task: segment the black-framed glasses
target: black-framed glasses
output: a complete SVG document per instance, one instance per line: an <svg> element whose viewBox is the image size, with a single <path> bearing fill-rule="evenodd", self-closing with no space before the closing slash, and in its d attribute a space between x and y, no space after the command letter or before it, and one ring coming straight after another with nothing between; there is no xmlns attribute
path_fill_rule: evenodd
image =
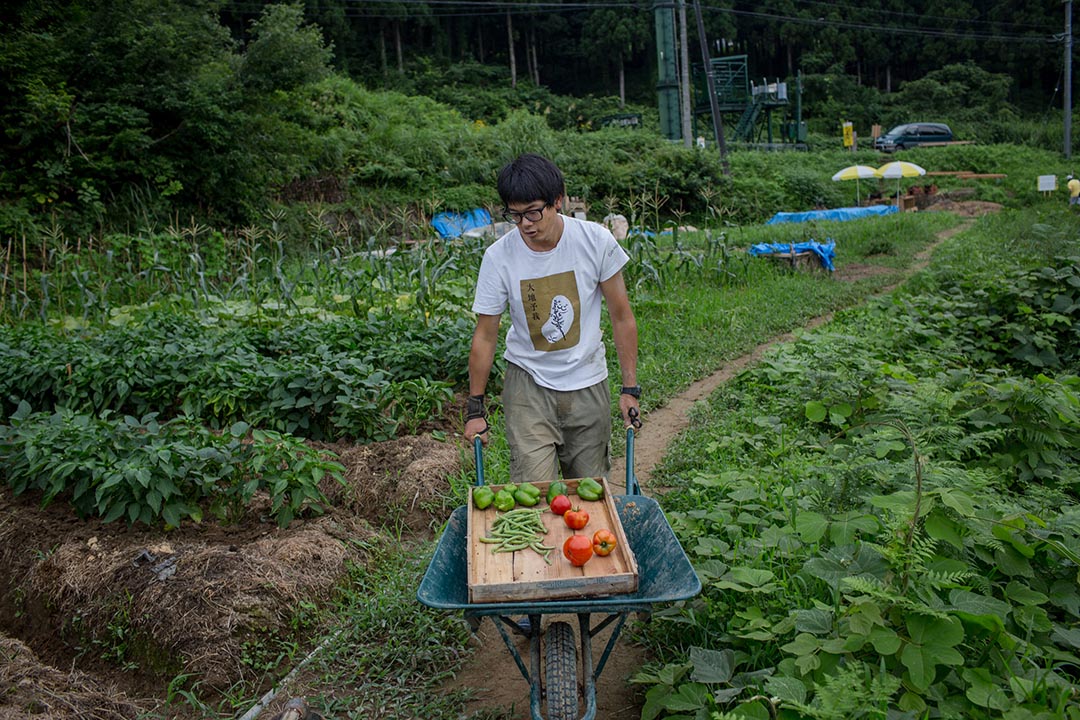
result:
<svg viewBox="0 0 1080 720"><path fill-rule="evenodd" d="M516 212L505 209L502 216L506 221L518 225L524 220L528 220L531 222L539 222L542 218L546 206L542 208L528 210L524 212Z"/></svg>

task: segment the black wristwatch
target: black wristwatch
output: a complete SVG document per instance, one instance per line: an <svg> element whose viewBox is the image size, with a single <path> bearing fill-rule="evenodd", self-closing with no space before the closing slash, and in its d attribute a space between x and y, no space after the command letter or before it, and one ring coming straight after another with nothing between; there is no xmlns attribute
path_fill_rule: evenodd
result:
<svg viewBox="0 0 1080 720"><path fill-rule="evenodd" d="M622 386L621 389L620 394L628 395L637 399L640 399L641 393L641 389L640 385L636 385L632 386Z"/></svg>

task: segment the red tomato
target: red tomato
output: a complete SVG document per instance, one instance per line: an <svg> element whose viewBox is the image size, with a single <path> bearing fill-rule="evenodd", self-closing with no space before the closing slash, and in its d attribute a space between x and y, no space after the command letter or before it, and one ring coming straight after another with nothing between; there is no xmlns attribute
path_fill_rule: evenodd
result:
<svg viewBox="0 0 1080 720"><path fill-rule="evenodd" d="M588 524L589 518L588 512L578 508L574 508L566 511L563 515L564 520L567 526L575 530L579 530L584 528Z"/></svg>
<svg viewBox="0 0 1080 720"><path fill-rule="evenodd" d="M592 540L592 549L595 554L601 556L607 556L614 550L617 545L616 537L609 529L601 529L594 534Z"/></svg>
<svg viewBox="0 0 1080 720"><path fill-rule="evenodd" d="M592 543L587 535L572 535L564 541L563 552L564 556L575 566L583 566L593 556L593 550Z"/></svg>
<svg viewBox="0 0 1080 720"><path fill-rule="evenodd" d="M552 499L550 506L550 510L557 515L563 515L572 507L571 502L566 495L558 495Z"/></svg>

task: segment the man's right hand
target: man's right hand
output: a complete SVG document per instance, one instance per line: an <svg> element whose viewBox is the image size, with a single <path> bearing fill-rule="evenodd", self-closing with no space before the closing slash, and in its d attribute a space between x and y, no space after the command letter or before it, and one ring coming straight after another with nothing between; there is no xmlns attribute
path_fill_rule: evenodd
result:
<svg viewBox="0 0 1080 720"><path fill-rule="evenodd" d="M479 436L483 445L487 445L489 440L487 431L489 428L486 418L474 418L466 422L464 430L464 438L471 446L475 437Z"/></svg>

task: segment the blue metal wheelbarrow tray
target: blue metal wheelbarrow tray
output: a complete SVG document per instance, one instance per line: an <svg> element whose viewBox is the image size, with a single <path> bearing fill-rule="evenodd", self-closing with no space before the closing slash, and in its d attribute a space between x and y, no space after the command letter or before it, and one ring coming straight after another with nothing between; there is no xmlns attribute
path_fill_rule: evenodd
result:
<svg viewBox="0 0 1080 720"><path fill-rule="evenodd" d="M595 597L544 599L539 597L501 602L470 602L468 575L469 540L468 527L470 506L455 508L441 537L417 593L418 600L428 607L462 612L475 633L484 617L490 617L530 688L530 709L533 720L591 720L597 716L595 685L630 613L648 616L655 604L691 599L701 591L701 583L657 502L641 494L633 469L633 429L627 429L627 494L610 497L624 530L626 542L636 562L637 580L634 590ZM593 669L591 638L614 623L603 653ZM580 655L575 649L575 631L569 623L560 621L543 622L544 615L577 615ZM529 666L524 662L510 634L529 637ZM483 485L481 449L477 440L477 485ZM592 614L605 616L593 625ZM577 665L578 656L582 664L579 678ZM541 648L545 659L541 666ZM546 704L546 716L540 707Z"/></svg>
<svg viewBox="0 0 1080 720"><path fill-rule="evenodd" d="M614 495L613 500L638 567L638 586L635 591L596 598L473 603L469 601L467 577L467 522L469 507L460 505L453 512L418 590L418 600L430 607L449 610L460 610L479 615L491 615L535 612L544 613L570 613L622 609L630 612L647 611L653 604L687 599L698 594L701 588L700 582L656 501L643 495Z"/></svg>

